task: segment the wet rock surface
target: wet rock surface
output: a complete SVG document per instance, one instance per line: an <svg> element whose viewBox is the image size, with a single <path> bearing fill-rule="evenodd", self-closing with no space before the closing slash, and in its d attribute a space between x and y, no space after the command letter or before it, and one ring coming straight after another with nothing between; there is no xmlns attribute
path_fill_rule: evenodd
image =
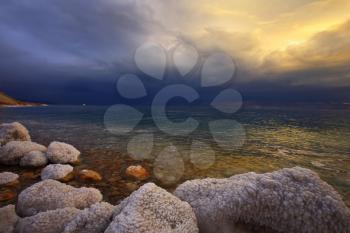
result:
<svg viewBox="0 0 350 233"><path fill-rule="evenodd" d="M102 179L101 175L97 172L92 170L84 169L78 172L78 176L80 180L89 182L93 181L97 182L95 181L101 181Z"/></svg>

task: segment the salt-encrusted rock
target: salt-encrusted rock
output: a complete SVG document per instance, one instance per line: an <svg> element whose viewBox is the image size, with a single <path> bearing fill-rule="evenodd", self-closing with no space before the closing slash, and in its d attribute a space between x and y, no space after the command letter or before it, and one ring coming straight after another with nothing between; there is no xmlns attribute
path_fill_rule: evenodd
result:
<svg viewBox="0 0 350 233"><path fill-rule="evenodd" d="M102 196L99 190L92 188L76 188L62 183L54 180L48 179L35 184L27 188L20 193L18 197L17 208L17 213L21 216L31 216L43 211L49 210L53 210L66 207L74 207L79 209L83 209L93 204L102 200Z"/></svg>
<svg viewBox="0 0 350 233"><path fill-rule="evenodd" d="M41 179L43 180L50 179L63 181L67 181L71 178L72 178L73 167L71 165L55 164L50 164L43 169L41 173Z"/></svg>
<svg viewBox="0 0 350 233"><path fill-rule="evenodd" d="M16 213L15 210L15 206L13 205L7 205L7 206L0 208L0 233L12 233L19 218Z"/></svg>
<svg viewBox="0 0 350 233"><path fill-rule="evenodd" d="M18 233L62 233L66 224L76 217L81 210L70 207L65 208L43 212L42 212L30 217L26 217L19 220L16 226L15 232Z"/></svg>
<svg viewBox="0 0 350 233"><path fill-rule="evenodd" d="M11 141L4 146L0 148L0 163L7 165L15 165L19 164L20 161L23 156L32 151L39 151L44 152L46 151L46 147L42 145L29 141Z"/></svg>
<svg viewBox="0 0 350 233"><path fill-rule="evenodd" d="M51 142L49 146L48 147L47 153L47 157L51 163L59 163L63 164L68 163L74 164L78 162L80 153L76 148L71 145L61 142Z"/></svg>
<svg viewBox="0 0 350 233"><path fill-rule="evenodd" d="M150 175L148 171L145 168L140 165L135 165L137 166L129 166L126 170L126 175L137 179L138 180L146 180Z"/></svg>
<svg viewBox="0 0 350 233"><path fill-rule="evenodd" d="M17 174L10 172L4 172L0 173L0 185L9 185L13 184L18 183L19 174L18 176Z"/></svg>
<svg viewBox="0 0 350 233"><path fill-rule="evenodd" d="M234 232L236 223L245 223L249 225L259 226L263 226L278 232L290 233L292 232L307 233L333 233L331 232L343 233L350 232L350 212L340 197L333 188L321 180L318 175L310 170L298 167L288 169L284 169L271 173L262 174L248 173L240 175L236 175L226 179L208 179L187 181L178 187L175 192L176 196L190 204L195 211L199 226L200 232Z"/></svg>
<svg viewBox="0 0 350 233"><path fill-rule="evenodd" d="M20 162L20 166L25 167L40 167L46 165L48 162L48 160L46 156L43 152L39 151L31 151L21 158Z"/></svg>
<svg viewBox="0 0 350 233"><path fill-rule="evenodd" d="M0 124L0 145L4 145L9 142L12 141L29 141L32 139L31 138L28 131L25 126L17 122L12 122L14 123L6 123Z"/></svg>
<svg viewBox="0 0 350 233"><path fill-rule="evenodd" d="M92 170L82 169L84 170L79 171L78 176L80 180L85 181L101 181L102 179L101 175L98 173Z"/></svg>
<svg viewBox="0 0 350 233"><path fill-rule="evenodd" d="M105 202L104 202L94 204L80 212L72 221L65 226L63 233L101 233L105 231L111 221L112 221L113 211L115 207L110 204Z"/></svg>
<svg viewBox="0 0 350 233"><path fill-rule="evenodd" d="M113 220L104 233L117 233L121 232L125 233L140 232L150 232L148 233L165 232L193 233L198 232L197 222L195 215L189 204L180 200L176 197L152 183L147 183L134 192L117 206L115 211Z"/></svg>

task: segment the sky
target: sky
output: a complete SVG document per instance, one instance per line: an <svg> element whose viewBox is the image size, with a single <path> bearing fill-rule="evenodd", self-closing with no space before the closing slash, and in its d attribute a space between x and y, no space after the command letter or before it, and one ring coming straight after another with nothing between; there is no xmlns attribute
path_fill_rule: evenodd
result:
<svg viewBox="0 0 350 233"><path fill-rule="evenodd" d="M233 84L246 101L279 101L350 102L350 0L273 0L269 1L251 0L242 1L234 0L203 1L189 0L102 0L98 1L86 0L1 0L0 5L0 89L19 99L57 104L108 104L120 101L115 86L116 79L126 73L134 73L144 78L135 65L134 56L135 50L145 42L150 41L157 43L170 50L179 43L188 43L196 49L202 58L210 54L223 51L233 58L237 67L237 73Z"/></svg>

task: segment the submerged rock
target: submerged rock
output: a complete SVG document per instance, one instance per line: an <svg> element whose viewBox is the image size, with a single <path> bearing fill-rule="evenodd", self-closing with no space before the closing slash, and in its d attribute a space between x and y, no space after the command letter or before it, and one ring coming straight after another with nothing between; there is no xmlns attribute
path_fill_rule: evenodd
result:
<svg viewBox="0 0 350 233"><path fill-rule="evenodd" d="M195 215L189 204L180 200L176 197L152 183L147 183L134 192L127 198L121 202L121 204L116 207L113 220L104 233L116 233L122 232L126 233L141 232L150 232L148 233L164 232L193 233L198 232L197 224Z"/></svg>
<svg viewBox="0 0 350 233"><path fill-rule="evenodd" d="M115 207L110 204L105 202L103 202L94 204L80 212L74 219L65 226L63 233L103 233L108 226L112 219L113 211Z"/></svg>
<svg viewBox="0 0 350 233"><path fill-rule="evenodd" d="M17 174L10 172L1 172L0 175L0 186L10 186L14 184L18 183L19 174L18 176Z"/></svg>
<svg viewBox="0 0 350 233"><path fill-rule="evenodd" d="M19 220L15 230L16 233L60 233L64 230L64 226L77 216L80 210L75 208L69 207L65 208L43 212L42 212L30 217L23 218Z"/></svg>
<svg viewBox="0 0 350 233"><path fill-rule="evenodd" d="M68 207L74 207L79 209L83 209L93 204L102 200L102 196L99 190L92 188L76 188L69 185L64 184L54 180L48 179L35 184L27 188L20 193L18 197L17 207L17 211L20 216L31 216L43 211L52 210Z"/></svg>
<svg viewBox="0 0 350 233"><path fill-rule="evenodd" d="M73 168L73 167L69 165L56 164L52 164L47 166L42 170L41 175L41 179L43 180L50 179L62 181L67 181L73 178L74 176L73 174L72 176Z"/></svg>
<svg viewBox="0 0 350 233"><path fill-rule="evenodd" d="M2 190L4 191L0 191L0 201L9 201L15 199L15 198L17 194L14 192L10 190Z"/></svg>
<svg viewBox="0 0 350 233"><path fill-rule="evenodd" d="M43 152L39 151L31 151L21 158L20 162L20 166L25 167L40 167L46 165L48 162L48 160L46 156Z"/></svg>
<svg viewBox="0 0 350 233"><path fill-rule="evenodd" d="M129 166L126 170L126 175L137 179L138 180L144 180L148 179L150 175L148 171L143 167L139 165L135 166Z"/></svg>
<svg viewBox="0 0 350 233"><path fill-rule="evenodd" d="M4 145L9 142L12 141L29 141L32 139L31 138L28 131L25 126L17 122L12 122L14 123L6 123L0 124L0 145Z"/></svg>
<svg viewBox="0 0 350 233"><path fill-rule="evenodd" d="M51 142L47 150L47 157L51 163L57 163L66 164L64 163L76 164L79 160L80 153L76 148L71 145L62 142L58 142L54 141L56 142Z"/></svg>
<svg viewBox="0 0 350 233"><path fill-rule="evenodd" d="M92 170L89 170L85 169L80 171L79 170L78 176L80 180L85 181L101 181L102 179L101 175L98 173Z"/></svg>
<svg viewBox="0 0 350 233"><path fill-rule="evenodd" d="M13 205L7 205L7 206L0 208L0 233L12 233L19 218L16 213L15 210L15 206Z"/></svg>
<svg viewBox="0 0 350 233"><path fill-rule="evenodd" d="M42 145L29 141L11 141L4 146L0 148L0 163L7 165L16 165L20 163L21 158L27 154L32 151L39 151L44 152L46 151L46 147Z"/></svg>
<svg viewBox="0 0 350 233"><path fill-rule="evenodd" d="M226 179L209 179L187 181L178 187L175 192L176 196L190 204L195 211L199 226L200 232L234 232L238 223L244 223L249 225L265 227L274 231L287 233L298 232L302 233L306 232L311 233L333 233L331 232L343 233L350 232L350 212L340 197L333 188L321 180L318 175L310 170L297 167L289 169L283 169L275 172L263 174L248 173L240 175L236 175Z"/></svg>

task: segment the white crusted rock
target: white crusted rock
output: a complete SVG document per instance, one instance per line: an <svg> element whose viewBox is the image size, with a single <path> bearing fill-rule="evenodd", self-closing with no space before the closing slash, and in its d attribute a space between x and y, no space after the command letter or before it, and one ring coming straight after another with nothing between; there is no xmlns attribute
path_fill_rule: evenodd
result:
<svg viewBox="0 0 350 233"><path fill-rule="evenodd" d="M18 182L19 175L16 174L11 172L4 172L0 173L0 185L6 185Z"/></svg>
<svg viewBox="0 0 350 233"><path fill-rule="evenodd" d="M76 217L80 210L72 207L66 207L68 208L57 209L39 213L33 216L23 218L19 220L15 230L16 233L62 233L66 224Z"/></svg>
<svg viewBox="0 0 350 233"><path fill-rule="evenodd" d="M29 141L12 141L7 143L7 144L0 148L0 163L7 165L15 165L19 164L20 161L23 156L32 151L39 151L44 152L46 151L46 147L42 145Z"/></svg>
<svg viewBox="0 0 350 233"><path fill-rule="evenodd" d="M73 172L73 168L71 165L55 164L50 164L43 169L41 173L41 179L44 180L48 179L59 180L64 180Z"/></svg>
<svg viewBox="0 0 350 233"><path fill-rule="evenodd" d="M0 124L0 145L4 145L9 142L12 141L29 141L32 139L31 138L28 131L25 126L17 122L12 122L14 123L6 123Z"/></svg>
<svg viewBox="0 0 350 233"><path fill-rule="evenodd" d="M46 156L43 152L39 151L31 151L22 157L20 161L20 166L25 167L40 167L46 165L48 162L48 160Z"/></svg>
<svg viewBox="0 0 350 233"><path fill-rule="evenodd" d="M104 233L122 233L145 232L154 233L158 232L167 233L193 233L198 232L198 229L195 215L189 204L180 200L168 192L152 183L147 183L134 192L117 206L115 211L113 220Z"/></svg>
<svg viewBox="0 0 350 233"><path fill-rule="evenodd" d="M7 205L7 206L0 208L0 233L12 233L19 218L16 213L15 210L15 206L13 205Z"/></svg>
<svg viewBox="0 0 350 233"><path fill-rule="evenodd" d="M76 188L62 183L54 180L48 179L35 184L27 188L20 193L18 197L17 206L17 213L21 216L31 216L43 211L52 210L67 207L74 207L79 209L83 209L93 204L102 200L102 196L99 190L92 188Z"/></svg>
<svg viewBox="0 0 350 233"><path fill-rule="evenodd" d="M209 179L187 181L179 186L175 191L175 195L190 204L196 213L200 231L205 233L218 232L234 232L237 224L243 224L270 229L274 231L288 233L296 232L303 233L334 233L332 232L343 233L350 232L350 212L340 197L333 188L319 178L317 174L310 170L298 167L295 167L264 174L249 173L238 175L225 179Z"/></svg>
<svg viewBox="0 0 350 233"><path fill-rule="evenodd" d="M105 202L103 202L94 204L80 212L74 219L65 226L63 233L103 233L108 226L112 219L113 214L114 206L110 204Z"/></svg>
<svg viewBox="0 0 350 233"><path fill-rule="evenodd" d="M59 163L63 164L68 163L74 164L78 162L80 153L76 148L71 145L61 142L51 142L49 146L48 147L47 153L47 157L51 163Z"/></svg>

